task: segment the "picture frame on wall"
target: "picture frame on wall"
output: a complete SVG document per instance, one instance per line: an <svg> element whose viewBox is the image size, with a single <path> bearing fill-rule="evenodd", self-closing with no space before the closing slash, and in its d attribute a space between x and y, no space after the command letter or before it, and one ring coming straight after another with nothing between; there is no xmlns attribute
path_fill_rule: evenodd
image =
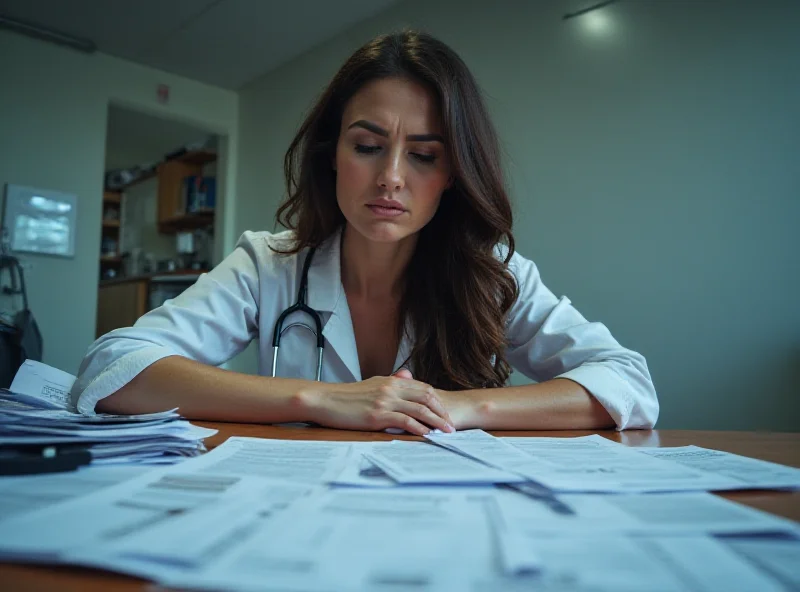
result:
<svg viewBox="0 0 800 592"><path fill-rule="evenodd" d="M74 257L77 216L77 195L58 191L11 184L6 184L2 223L8 242L8 247L15 252L23 252L62 257Z"/></svg>

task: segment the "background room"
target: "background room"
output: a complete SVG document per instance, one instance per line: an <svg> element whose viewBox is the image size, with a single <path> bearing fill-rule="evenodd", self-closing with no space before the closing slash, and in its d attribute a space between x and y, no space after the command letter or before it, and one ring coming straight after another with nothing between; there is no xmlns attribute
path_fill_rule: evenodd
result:
<svg viewBox="0 0 800 592"><path fill-rule="evenodd" d="M800 375L800 234L800 3L793 0L622 0L564 19L598 2L587 0L422 1L261 3L233 0L165 4L152 0L123 3L0 0L0 13L94 42L98 51L87 53L0 29L0 182L76 194L79 203L73 258L22 252L32 310L43 333L44 362L74 374L87 347L104 327L99 316L98 282L119 282L125 277L194 271L192 263L214 264L229 253L244 230L272 230L275 211L283 196L282 158L305 112L344 59L372 36L404 27L423 28L452 46L465 60L481 84L500 137L515 214L516 249L537 263L545 283L558 295L566 295L588 319L603 321L622 344L645 354L662 404L659 428L800 430L800 399L795 394ZM217 161L203 164L203 176L216 176L216 206L207 254L179 264L176 235L159 221L157 177L124 188L116 250L112 218L104 218L104 180L110 171L165 161L167 153L214 135ZM130 130L154 141L144 152L112 154L117 117L129 118ZM254 374L259 368L253 346L228 364L229 368ZM126 233L126 220L148 220L147 226ZM167 103L158 98L161 84L171 89Z"/></svg>
<svg viewBox="0 0 800 592"><path fill-rule="evenodd" d="M216 200L217 137L193 126L110 105L106 146L97 324L96 333L98 337L116 328L132 325L138 317L180 293L211 267L214 250L214 232Z"/></svg>

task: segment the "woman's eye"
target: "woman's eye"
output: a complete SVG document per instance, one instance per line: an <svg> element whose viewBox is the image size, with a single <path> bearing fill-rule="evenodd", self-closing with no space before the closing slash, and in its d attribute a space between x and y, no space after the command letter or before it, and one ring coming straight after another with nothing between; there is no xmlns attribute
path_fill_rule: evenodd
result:
<svg viewBox="0 0 800 592"><path fill-rule="evenodd" d="M381 148L380 146L376 146L356 144L355 149L356 152L362 154L374 154L378 152Z"/></svg>
<svg viewBox="0 0 800 592"><path fill-rule="evenodd" d="M429 154L411 153L411 155L419 161L426 164L431 164L435 162L437 156Z"/></svg>

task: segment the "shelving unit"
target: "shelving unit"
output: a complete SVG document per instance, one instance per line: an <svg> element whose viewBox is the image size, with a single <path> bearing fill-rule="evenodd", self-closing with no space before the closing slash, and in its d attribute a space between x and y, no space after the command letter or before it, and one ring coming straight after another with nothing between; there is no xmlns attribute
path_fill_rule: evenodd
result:
<svg viewBox="0 0 800 592"><path fill-rule="evenodd" d="M99 274L101 279L107 278L110 273L114 273L116 276L120 275L122 259L119 255L120 241L120 225L122 193L114 191L105 191L103 195L100 264Z"/></svg>
<svg viewBox="0 0 800 592"><path fill-rule="evenodd" d="M158 166L158 228L160 233L169 234L193 230L213 225L214 219L214 210L209 210L204 212L186 213L186 205L183 193L183 180L189 176L203 176L203 166L216 161L216 153L201 151L194 151L185 153L165 161Z"/></svg>
<svg viewBox="0 0 800 592"><path fill-rule="evenodd" d="M133 186L156 177L158 185L158 211L157 220L159 233L172 234L212 226L214 222L214 209L186 214L186 205L183 199L183 179L188 176L202 176L204 166L217 160L217 153L199 150L186 152L167 159L156 167L115 191L115 195L120 195Z"/></svg>

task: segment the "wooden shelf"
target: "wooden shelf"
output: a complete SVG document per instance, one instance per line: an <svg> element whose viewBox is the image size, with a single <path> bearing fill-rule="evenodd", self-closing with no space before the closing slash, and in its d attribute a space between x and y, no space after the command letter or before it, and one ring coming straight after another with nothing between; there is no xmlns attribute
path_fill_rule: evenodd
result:
<svg viewBox="0 0 800 592"><path fill-rule="evenodd" d="M214 221L214 215L213 211L194 214L188 214L171 218L158 223L159 228L159 232L169 234L193 230L213 225Z"/></svg>
<svg viewBox="0 0 800 592"><path fill-rule="evenodd" d="M121 263L122 259L121 256L101 256L100 258L100 262L103 263Z"/></svg>
<svg viewBox="0 0 800 592"><path fill-rule="evenodd" d="M120 221L118 220L103 220L102 225L103 228L119 228L120 226Z"/></svg>
<svg viewBox="0 0 800 592"><path fill-rule="evenodd" d="M158 168L166 163L173 162L181 162L188 165L201 166L217 161L217 153L205 151L190 151L163 161L156 167L139 177L117 189L112 191L106 191L104 195L105 202L105 195L112 194L119 194L138 184L158 176Z"/></svg>
<svg viewBox="0 0 800 592"><path fill-rule="evenodd" d="M217 155L215 152L201 151L191 151L168 160L176 160L178 161L196 165L203 165L208 164L217 160Z"/></svg>
<svg viewBox="0 0 800 592"><path fill-rule="evenodd" d="M120 188L116 191L123 192L136 185L156 177L158 173L156 167L150 171L137 178L125 185Z"/></svg>
<svg viewBox="0 0 800 592"><path fill-rule="evenodd" d="M103 202L113 204L121 204L121 193L116 191L105 191L103 195Z"/></svg>

